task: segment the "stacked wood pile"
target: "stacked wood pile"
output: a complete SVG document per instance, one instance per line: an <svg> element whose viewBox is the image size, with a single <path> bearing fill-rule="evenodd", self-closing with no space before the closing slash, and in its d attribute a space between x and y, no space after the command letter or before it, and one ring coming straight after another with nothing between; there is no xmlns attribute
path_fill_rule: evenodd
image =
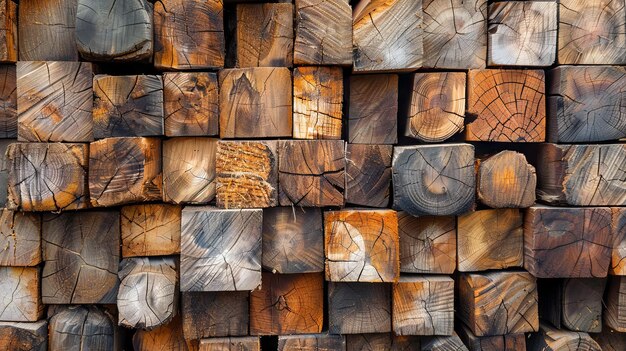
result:
<svg viewBox="0 0 626 351"><path fill-rule="evenodd" d="M0 0L0 350L139 350L198 351L515 350L626 350L626 143L626 43L626 0L463 1L459 0L285 0L266 2L223 0Z"/></svg>

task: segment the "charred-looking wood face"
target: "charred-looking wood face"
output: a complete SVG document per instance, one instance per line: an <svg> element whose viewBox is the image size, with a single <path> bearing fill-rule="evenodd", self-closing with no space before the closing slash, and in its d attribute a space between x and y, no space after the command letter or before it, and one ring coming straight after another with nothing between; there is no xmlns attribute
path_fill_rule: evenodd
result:
<svg viewBox="0 0 626 351"><path fill-rule="evenodd" d="M224 67L225 45L223 15L223 0L163 0L155 2L154 9L154 34L155 46L154 63L157 68L166 69L194 69L219 68Z"/></svg>
<svg viewBox="0 0 626 351"><path fill-rule="evenodd" d="M6 152L9 145L15 142L15 139L0 139L0 206L7 207L12 207L7 204L8 190L8 156Z"/></svg>
<svg viewBox="0 0 626 351"><path fill-rule="evenodd" d="M0 348L4 350L23 351L47 351L48 337L48 323L45 319L40 321L31 323L21 322L0 322Z"/></svg>
<svg viewBox="0 0 626 351"><path fill-rule="evenodd" d="M42 299L45 304L80 304L115 303L119 284L118 276L120 236L119 227L119 211L91 211L89 212L70 212L59 215L51 214L44 214L42 236L44 265L42 283Z"/></svg>
<svg viewBox="0 0 626 351"><path fill-rule="evenodd" d="M166 351L188 351L188 347L187 340L184 338L182 326L182 319L178 313L171 321L154 329L150 330L139 329L134 332L132 339L133 350L138 351L146 351L159 350L159 349Z"/></svg>
<svg viewBox="0 0 626 351"><path fill-rule="evenodd" d="M457 262L456 255L457 251L456 228L456 220L454 216L425 216L415 217L405 212L398 212L398 225L400 245L400 269L402 273L417 273L452 274L456 268Z"/></svg>
<svg viewBox="0 0 626 351"><path fill-rule="evenodd" d="M1 0L0 5L0 62L16 62L18 58L18 52L17 48L18 42L17 3L10 0Z"/></svg>
<svg viewBox="0 0 626 351"><path fill-rule="evenodd" d="M153 256L175 255L180 253L181 206L162 204L141 204L135 205L125 206L121 208L121 216L120 220L122 247L122 257Z"/></svg>
<svg viewBox="0 0 626 351"><path fill-rule="evenodd" d="M468 105L467 114L476 119L466 125L466 141L519 142L545 142L546 124L545 80L544 72L540 70L515 70L487 69L485 70L470 70L468 77Z"/></svg>
<svg viewBox="0 0 626 351"><path fill-rule="evenodd" d="M338 350L342 351L346 349L346 337L341 335L336 335L325 333L320 334L298 335L282 335L278 336L278 351L294 351L298 350L309 351L325 351Z"/></svg>
<svg viewBox="0 0 626 351"><path fill-rule="evenodd" d="M8 193L7 208L25 211L59 211L85 208L88 204L87 189L87 169L88 145L84 144L38 143L14 143L7 148Z"/></svg>
<svg viewBox="0 0 626 351"><path fill-rule="evenodd" d="M485 159L477 161L477 197L480 202L492 208L524 208L532 206L535 202L535 194L537 178L535 168L527 162L526 158L523 154L512 151L506 150Z"/></svg>
<svg viewBox="0 0 626 351"><path fill-rule="evenodd" d="M609 279L607 289L605 303L606 308L605 310L604 321L607 326L616 331L621 332L626 332L626 277L622 276L611 276Z"/></svg>
<svg viewBox="0 0 626 351"><path fill-rule="evenodd" d="M42 261L41 248L41 215L37 213L30 213L13 211L4 208L0 212L0 266L36 266Z"/></svg>
<svg viewBox="0 0 626 351"><path fill-rule="evenodd" d="M593 340L589 334L582 332L563 330L558 329L548 323L542 322L537 333L532 333L527 342L527 350L530 351L557 350L569 350L592 351L606 350L602 348Z"/></svg>
<svg viewBox="0 0 626 351"><path fill-rule="evenodd" d="M343 283L329 282L328 287L329 331L332 334L386 333L390 333L392 329L391 322L391 290L390 284L382 283Z"/></svg>
<svg viewBox="0 0 626 351"><path fill-rule="evenodd" d="M620 351L626 349L626 334L617 332L607 327L605 327L601 333L593 334L591 336L597 343L603 351Z"/></svg>
<svg viewBox="0 0 626 351"><path fill-rule="evenodd" d="M392 165L392 175L394 196L393 207L415 216L430 215L440 216L461 214L469 211L474 207L475 191L474 152L474 146L467 144L448 144L444 145L395 147Z"/></svg>
<svg viewBox="0 0 626 351"><path fill-rule="evenodd" d="M350 89L348 123L348 142L356 144L395 144L397 140L398 89L398 75L392 74L382 74L378 75L354 75L350 77Z"/></svg>
<svg viewBox="0 0 626 351"><path fill-rule="evenodd" d="M11 65L0 65L0 137L5 138L17 138L17 84L16 67Z"/></svg>
<svg viewBox="0 0 626 351"><path fill-rule="evenodd" d="M41 275L39 267L0 267L0 321L13 322L36 322L42 317L44 309L41 299L40 290L41 282L40 284Z"/></svg>
<svg viewBox="0 0 626 351"><path fill-rule="evenodd" d="M48 142L86 142L93 141L92 92L92 69L91 64L78 62L17 62L17 89L18 137L19 141Z"/></svg>
<svg viewBox="0 0 626 351"><path fill-rule="evenodd" d="M211 337L230 336L241 336L248 335L249 327L249 292L245 291L235 292L229 291L227 292L182 292L182 299L181 312L183 320L183 330L184 338L188 340L194 340Z"/></svg>
<svg viewBox="0 0 626 351"><path fill-rule="evenodd" d="M540 289L540 311L545 311L556 310L551 314L558 318L548 319L541 315L542 319L547 319L554 325L559 327L559 329L565 329L593 333L599 333L603 330L602 321L603 297L607 280L606 278L571 278L560 280L557 289L557 298L552 298L544 299Z"/></svg>
<svg viewBox="0 0 626 351"><path fill-rule="evenodd" d="M49 350L86 350L101 351L114 350L114 346L116 341L117 328L112 316L107 312L95 306L59 306L49 320L49 337L48 344Z"/></svg>
<svg viewBox="0 0 626 351"><path fill-rule="evenodd" d="M260 338L258 337L248 336L250 337L231 337L217 338L201 339L199 343L199 351L260 351Z"/></svg>
<svg viewBox="0 0 626 351"><path fill-rule="evenodd" d="M626 275L626 208L612 208L612 241L613 239L611 264L609 268L609 274L616 275Z"/></svg>
<svg viewBox="0 0 626 351"><path fill-rule="evenodd" d="M110 0L78 0L76 15L76 42L78 50L82 58L91 61L141 61L151 59L153 52L153 43L152 4L146 0L128 0L124 1Z"/></svg>
<svg viewBox="0 0 626 351"><path fill-rule="evenodd" d="M261 283L261 250L262 210L258 209L227 210L208 207L185 207L182 212L181 245L181 291L232 291L255 290Z"/></svg>
<svg viewBox="0 0 626 351"><path fill-rule="evenodd" d="M388 207L390 197L391 175L391 164L393 147L389 145L346 144L346 178L345 201L352 204L364 206L377 207Z"/></svg>

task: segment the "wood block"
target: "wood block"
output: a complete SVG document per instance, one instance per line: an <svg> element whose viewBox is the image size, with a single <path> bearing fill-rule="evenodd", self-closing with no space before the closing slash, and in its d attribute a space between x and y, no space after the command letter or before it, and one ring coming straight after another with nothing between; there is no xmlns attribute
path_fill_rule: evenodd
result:
<svg viewBox="0 0 626 351"><path fill-rule="evenodd" d="M76 11L76 40L77 48L82 58L88 61L111 61L115 62L146 61L152 59L153 49L153 24L152 19L153 5L146 0L125 1L107 0L78 0L78 5Z"/></svg>
<svg viewBox="0 0 626 351"><path fill-rule="evenodd" d="M91 205L95 207L120 205L137 202L162 200L161 142L158 138L134 138L108 138L91 143L89 149L89 188Z"/></svg>
<svg viewBox="0 0 626 351"><path fill-rule="evenodd" d="M122 257L153 256L175 255L180 253L181 207L167 204L140 204L121 207L121 219L120 220L122 248Z"/></svg>
<svg viewBox="0 0 626 351"><path fill-rule="evenodd" d="M206 136L219 134L218 124L219 120L219 100L217 74L206 72L176 72L176 73L163 73L164 85L163 95L164 99L164 127L165 135L169 137L178 136Z"/></svg>
<svg viewBox="0 0 626 351"><path fill-rule="evenodd" d="M40 281L41 275L39 267L0 267L0 299L0 321L7 322L36 322L42 317L44 308L42 304L40 290Z"/></svg>
<svg viewBox="0 0 626 351"><path fill-rule="evenodd" d="M249 292L186 292L182 293L182 298L181 313L183 320L183 330L184 338L188 340L193 340L210 337L228 336L231 335L236 336L247 335L249 322Z"/></svg>
<svg viewBox="0 0 626 351"><path fill-rule="evenodd" d="M347 0L296 0L295 5L295 30L294 65L341 65L348 66L352 64L352 9Z"/></svg>
<svg viewBox="0 0 626 351"><path fill-rule="evenodd" d="M487 54L487 0L474 0L470 1L460 0L445 1L429 0L423 0L423 20L424 36L423 40L424 54L423 63L424 67L458 69L479 69L485 67Z"/></svg>
<svg viewBox="0 0 626 351"><path fill-rule="evenodd" d="M218 338L204 339L200 340L199 351L260 351L260 337L234 337Z"/></svg>
<svg viewBox="0 0 626 351"><path fill-rule="evenodd" d="M223 12L223 1L219 0L204 1L200 0L163 0L154 3L154 38L155 42L154 65L160 69L177 69L175 70L218 68L224 67L225 46Z"/></svg>
<svg viewBox="0 0 626 351"><path fill-rule="evenodd" d="M477 161L476 165L477 171L477 196L479 201L483 204L493 208L523 208L532 206L535 202L535 194L537 178L535 168L527 162L526 157L522 154L514 151L504 150L494 155Z"/></svg>
<svg viewBox="0 0 626 351"><path fill-rule="evenodd" d="M254 138L277 137L292 137L292 93L291 72L286 68L280 68L260 67L256 68L228 69L219 71L220 101L220 138Z"/></svg>
<svg viewBox="0 0 626 351"><path fill-rule="evenodd" d="M609 278L605 298L603 302L605 306L604 317L604 321L605 325L618 332L626 332L626 277L622 276L611 276Z"/></svg>
<svg viewBox="0 0 626 351"><path fill-rule="evenodd" d="M317 333L322 331L324 308L324 276L320 273L282 274L263 273L263 283L260 289L252 291L250 295L250 335L271 335Z"/></svg>
<svg viewBox="0 0 626 351"><path fill-rule="evenodd" d="M600 347L587 333L562 330L557 329L547 323L541 323L538 333L530 334L527 344L526 350L531 351L546 351L567 350L590 351L602 351Z"/></svg>
<svg viewBox="0 0 626 351"><path fill-rule="evenodd" d="M620 351L626 349L626 334L617 332L608 328L604 328L603 332L601 333L590 335L598 344L603 351Z"/></svg>
<svg viewBox="0 0 626 351"><path fill-rule="evenodd" d="M286 140L279 142L278 150L279 158L279 201L281 206L299 205L305 207L342 206L344 202L343 191L345 187L345 149L343 140L324 140L306 141Z"/></svg>
<svg viewBox="0 0 626 351"><path fill-rule="evenodd" d="M396 212L392 210L341 210L339 211L326 211L324 215L326 280L336 282L397 282L399 277L399 246L398 221Z"/></svg>
<svg viewBox="0 0 626 351"><path fill-rule="evenodd" d="M401 277L398 283L393 284L392 312L393 320L393 330L396 335L452 335L454 327L454 280L446 276L419 276L412 275Z"/></svg>
<svg viewBox="0 0 626 351"><path fill-rule="evenodd" d="M549 321L554 326L560 329L566 329L585 332L598 333L602 331L602 322L603 296L607 279L603 278L574 278L572 279L553 279L541 280L539 286L539 304L540 318Z"/></svg>
<svg viewBox="0 0 626 351"><path fill-rule="evenodd" d="M392 163L393 209L403 210L412 215L417 216L430 215L441 216L462 214L473 209L475 197L474 146L468 144L454 143L456 144L395 147Z"/></svg>
<svg viewBox="0 0 626 351"><path fill-rule="evenodd" d="M0 65L0 138L17 138L17 87L16 65ZM10 3L12 3L12 0L4 0Z"/></svg>
<svg viewBox="0 0 626 351"><path fill-rule="evenodd" d="M354 72L403 71L418 69L422 66L423 53L422 40L424 36L422 22L422 0L394 0L385 2L371 1L361 2L355 6L353 13L353 32Z"/></svg>
<svg viewBox="0 0 626 351"><path fill-rule="evenodd" d="M367 334L351 334L346 336L347 346L346 351L376 351L380 350L397 351L421 351L419 337L413 336L398 336L391 333L371 333Z"/></svg>
<svg viewBox="0 0 626 351"><path fill-rule="evenodd" d="M277 207L263 210L262 264L263 268L274 273L290 274L320 272L324 272L324 242L322 213L320 208L308 208Z"/></svg>
<svg viewBox="0 0 626 351"><path fill-rule="evenodd" d="M622 99L626 91L626 68L614 66L583 67L569 66L560 66L549 71L548 104L548 137L551 142L573 143L578 142L594 142L626 138L626 114L624 110L626 103Z"/></svg>
<svg viewBox="0 0 626 351"><path fill-rule="evenodd" d="M19 26L19 61L78 61L79 57L76 44L76 16L78 0L30 0L22 2L18 8Z"/></svg>
<svg viewBox="0 0 626 351"><path fill-rule="evenodd" d="M520 142L545 142L546 116L545 87L545 76L543 70L517 70L487 69L485 70L470 70L468 76L468 108L466 113L469 120L474 120L466 125L466 140L471 141Z"/></svg>
<svg viewBox="0 0 626 351"><path fill-rule="evenodd" d="M522 267L524 259L524 242L522 213L516 209L501 209L497 210L483 210L469 213L458 217L457 243L458 265L458 270L462 272L468 272L483 271L493 269L503 269L513 267Z"/></svg>
<svg viewBox="0 0 626 351"><path fill-rule="evenodd" d="M18 54L17 48L18 40L17 36L18 34L17 9L18 8L17 3L10 0L2 0L0 3L0 62L17 62Z"/></svg>
<svg viewBox="0 0 626 351"><path fill-rule="evenodd" d="M467 351L467 348L457 334L455 332L450 336L440 336L426 337L422 338L421 344L421 351Z"/></svg>
<svg viewBox="0 0 626 351"><path fill-rule="evenodd" d="M341 139L342 125L343 90L343 73L341 68L337 67L295 67L293 75L293 137L299 139Z"/></svg>
<svg viewBox="0 0 626 351"><path fill-rule="evenodd" d="M387 207L389 204L391 180L391 164L393 149L391 145L346 144L346 179L345 202L357 205L375 207Z"/></svg>
<svg viewBox="0 0 626 351"><path fill-rule="evenodd" d="M611 232L611 212L609 208L573 208L538 206L534 206L526 210L524 221L524 267L537 278L579 278L606 277L611 261L611 254L613 242Z"/></svg>
<svg viewBox="0 0 626 351"><path fill-rule="evenodd" d="M180 279L181 291L236 291L255 290L261 283L261 252L262 210L226 210L205 206L203 207L185 207L182 212L181 243L181 268Z"/></svg>
<svg viewBox="0 0 626 351"><path fill-rule="evenodd" d="M502 1L489 4L488 37L488 52L487 61L488 65L531 66L549 66L555 63L557 39L557 18L558 6L557 1Z"/></svg>
<svg viewBox="0 0 626 351"><path fill-rule="evenodd" d="M278 351L346 351L346 337L341 335L337 335L322 333L324 334L293 335L278 335Z"/></svg>
<svg viewBox="0 0 626 351"><path fill-rule="evenodd" d="M34 323L16 322L0 322L0 348L4 350L21 351L47 351L48 331L48 324L46 320L42 320Z"/></svg>
<svg viewBox="0 0 626 351"><path fill-rule="evenodd" d="M293 67L293 41L294 37L293 24L293 4L289 3L237 4L236 9L236 18L235 53L236 67Z"/></svg>
<svg viewBox="0 0 626 351"><path fill-rule="evenodd" d="M96 75L93 82L94 104L93 112L94 128L94 137L97 139L113 137L159 136L164 134L163 87L163 80L161 76L153 75L136 75L118 76Z"/></svg>
<svg viewBox="0 0 626 351"><path fill-rule="evenodd" d="M205 204L214 199L216 192L216 153L218 140L213 138L191 137L180 137L163 141L163 201L179 204L183 203L200 204Z"/></svg>
<svg viewBox="0 0 626 351"><path fill-rule="evenodd" d="M41 251L41 218L40 214L21 212L17 212L6 209L0 209L0 266L35 266L41 263L42 258Z"/></svg>
<svg viewBox="0 0 626 351"><path fill-rule="evenodd" d="M44 214L42 235L44 264L42 282L42 299L45 304L110 304L115 303L119 284L118 276L120 236L119 225L119 213L115 211L91 211L87 212L69 212L58 215L52 214Z"/></svg>
<svg viewBox="0 0 626 351"><path fill-rule="evenodd" d="M9 145L6 152L8 175L8 191L7 208L24 211L56 211L82 209L88 207L87 172L88 144L34 143L15 143Z"/></svg>
<svg viewBox="0 0 626 351"><path fill-rule="evenodd" d="M612 208L612 233L613 241L611 259L611 263L609 267L609 274L616 275L626 275L626 208Z"/></svg>
<svg viewBox="0 0 626 351"><path fill-rule="evenodd" d="M526 350L525 334L521 333L517 334L510 334L494 336L490 336L476 337L466 325L460 324L458 330L460 338L470 351L521 351Z"/></svg>
<svg viewBox="0 0 626 351"><path fill-rule="evenodd" d="M59 351L63 350L72 351L90 350L97 351L103 351L116 350L117 329L112 316L107 312L95 306L59 306L58 310L49 320L49 335L48 350L53 351Z"/></svg>
<svg viewBox="0 0 626 351"><path fill-rule="evenodd" d="M152 330L148 330L140 329L135 331L132 338L132 342L133 350L138 351L151 351L155 350L168 351L188 351L190 348L183 336L182 321L180 316L176 315L169 323L158 327Z"/></svg>
<svg viewBox="0 0 626 351"><path fill-rule="evenodd" d="M219 141L217 145L216 168L216 205L221 208L261 208L277 206L278 202L278 165L277 142L273 141Z"/></svg>
<svg viewBox="0 0 626 351"><path fill-rule="evenodd" d="M537 162L538 188L537 195L542 201L552 204L565 204L577 206L621 206L626 205L626 182L623 178L623 171L620 166L626 158L626 145L622 144L587 145L568 145L542 144L538 152L539 156Z"/></svg>
<svg viewBox="0 0 626 351"><path fill-rule="evenodd" d="M441 142L464 130L466 76L465 72L448 72L440 73L432 72L430 73L417 73L413 75L413 89L411 93L409 113L404 134L406 136L428 142Z"/></svg>
<svg viewBox="0 0 626 351"><path fill-rule="evenodd" d="M15 139L0 139L0 207L4 207L7 206L8 184L8 156L6 153L8 146L16 141Z"/></svg>
<svg viewBox="0 0 626 351"><path fill-rule="evenodd" d="M454 216L425 216L415 217L401 210L398 214L398 223L400 246L400 272L405 273L451 274L455 271L457 262L457 241L456 220Z"/></svg>
<svg viewBox="0 0 626 351"><path fill-rule="evenodd" d="M390 284L352 283L342 283L328 282L328 296L329 332L333 334L385 333L391 331L391 297Z"/></svg>
<svg viewBox="0 0 626 351"><path fill-rule="evenodd" d="M558 64L626 64L626 59L626 10L624 0L609 0L601 2L578 0L561 0L559 7L558 40Z"/></svg>
<svg viewBox="0 0 626 351"><path fill-rule="evenodd" d="M398 85L398 75L390 74L380 74L376 75L350 75L350 89L348 121L348 142L358 144L393 144L397 143Z"/></svg>
<svg viewBox="0 0 626 351"><path fill-rule="evenodd" d="M21 62L17 63L17 88L18 140L22 141L45 142L86 142L93 141L92 92L92 67L90 63L70 62Z"/></svg>

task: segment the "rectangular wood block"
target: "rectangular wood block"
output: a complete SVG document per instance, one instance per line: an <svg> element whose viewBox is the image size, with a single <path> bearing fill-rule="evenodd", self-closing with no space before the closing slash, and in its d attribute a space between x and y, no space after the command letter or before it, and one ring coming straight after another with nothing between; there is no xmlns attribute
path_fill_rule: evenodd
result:
<svg viewBox="0 0 626 351"><path fill-rule="evenodd" d="M41 214L12 211L7 209L0 209L0 266L36 266L42 261L41 246Z"/></svg>
<svg viewBox="0 0 626 351"><path fill-rule="evenodd" d="M43 316L44 308L41 299L40 288L41 284L40 281L41 275L39 267L0 267L0 307L0 321L5 322L36 322Z"/></svg>
<svg viewBox="0 0 626 351"><path fill-rule="evenodd" d="M4 350L25 351L47 351L48 331L48 324L46 320L41 320L36 322L0 322L0 348Z"/></svg>
<svg viewBox="0 0 626 351"><path fill-rule="evenodd" d="M181 291L236 291L255 290L261 283L261 247L262 225L262 210L256 209L228 210L205 206L183 208L181 223L181 258L180 281Z"/></svg>
<svg viewBox="0 0 626 351"><path fill-rule="evenodd" d="M17 138L17 84L16 65L0 65L0 137L5 138ZM11 3L13 2L10 0L4 0Z"/></svg>
<svg viewBox="0 0 626 351"><path fill-rule="evenodd" d="M604 303L605 307L604 314L604 321L605 325L618 332L626 332L626 277L622 276L611 276L609 279L605 295Z"/></svg>
<svg viewBox="0 0 626 351"><path fill-rule="evenodd" d="M494 208L524 208L532 206L535 202L536 198L536 187L537 179L535 167L529 164L524 154L508 150L504 150L494 155L484 158L476 160L477 176L477 196L479 201L485 205Z"/></svg>
<svg viewBox="0 0 626 351"><path fill-rule="evenodd" d="M626 208L618 208L611 208L612 214L612 224L611 226L613 242L611 258L611 263L609 267L609 274L616 275L626 275Z"/></svg>
<svg viewBox="0 0 626 351"><path fill-rule="evenodd" d="M380 350L397 351L422 351L419 336L399 336L392 333L368 333L366 334L352 334L346 335L346 351L376 351Z"/></svg>
<svg viewBox="0 0 626 351"><path fill-rule="evenodd" d="M183 330L184 338L188 340L194 340L211 337L234 336L244 336L248 334L249 324L249 292L234 292L186 292L182 293L182 299L181 312L183 320Z"/></svg>
<svg viewBox="0 0 626 351"><path fill-rule="evenodd" d="M592 208L573 208L538 206L534 206L526 210L524 221L524 266L530 273L539 278L577 278L606 277L610 265L612 247L611 218L611 209L602 207Z"/></svg>
<svg viewBox="0 0 626 351"><path fill-rule="evenodd" d="M119 339L121 336L111 314L103 308L91 305L75 305L71 306L52 306L48 307L49 329L48 351L55 350L74 351L87 350L102 351L106 350L119 351Z"/></svg>
<svg viewBox="0 0 626 351"><path fill-rule="evenodd" d="M179 313L168 323L151 330L139 329L134 332L132 339L132 346L134 351L151 351L160 348L173 351L183 351L188 350L192 343L184 339L182 327L182 320ZM195 342L198 343L197 339Z"/></svg>
<svg viewBox="0 0 626 351"><path fill-rule="evenodd" d="M416 217L400 210L398 214L398 223L400 246L400 272L405 273L451 274L455 271L457 263L457 237L456 220L454 216L424 216Z"/></svg>
<svg viewBox="0 0 626 351"><path fill-rule="evenodd" d="M458 327L459 336L470 351L521 351L526 350L526 339L525 334L521 333L517 334L510 334L494 336L490 336L476 337L467 326L461 324L459 328Z"/></svg>
<svg viewBox="0 0 626 351"><path fill-rule="evenodd" d="M199 345L199 351L260 351L260 338L251 336L247 337L233 337L217 338L201 339Z"/></svg>
<svg viewBox="0 0 626 351"><path fill-rule="evenodd" d="M390 284L380 283L375 284L369 283L344 283L328 282L328 311L329 318L328 327L331 334L387 333L392 331L391 306L391 293Z"/></svg>
<svg viewBox="0 0 626 351"><path fill-rule="evenodd" d="M375 207L387 207L389 204L391 180L391 163L393 151L393 147L389 145L346 144L346 178L345 201L347 203L364 206Z"/></svg>
<svg viewBox="0 0 626 351"><path fill-rule="evenodd" d="M531 351L556 350L580 350L599 351L603 350L599 346L588 333L557 329L548 323L542 322L539 329L539 332L531 334L528 340L526 350Z"/></svg>
<svg viewBox="0 0 626 351"><path fill-rule="evenodd" d="M620 351L626 349L626 334L617 332L609 328L604 328L603 332L601 333L590 335L597 343L603 351Z"/></svg>
<svg viewBox="0 0 626 351"><path fill-rule="evenodd" d="M7 207L8 187L8 156L6 153L8 146L16 141L15 139L0 139L0 206Z"/></svg>
<svg viewBox="0 0 626 351"><path fill-rule="evenodd" d="M391 74L379 74L375 75L350 75L350 86L348 124L348 142L358 144L395 144L397 140L398 89L398 75Z"/></svg>
<svg viewBox="0 0 626 351"><path fill-rule="evenodd" d="M446 350L463 351L467 351L467 348L459 337L455 331L452 336L439 336L421 337L421 351L437 351L441 350L448 351Z"/></svg>
<svg viewBox="0 0 626 351"><path fill-rule="evenodd" d="M278 351L346 351L346 336L323 333L321 334L289 335L282 335L278 336Z"/></svg>
<svg viewBox="0 0 626 351"><path fill-rule="evenodd" d="M159 256L180 254L181 206L165 204L140 204L125 206L120 209L120 219L122 250L122 257Z"/></svg>
<svg viewBox="0 0 626 351"><path fill-rule="evenodd" d="M18 52L17 48L18 42L18 27L17 14L18 4L10 0L1 0L0 5L0 62L16 62L18 58Z"/></svg>

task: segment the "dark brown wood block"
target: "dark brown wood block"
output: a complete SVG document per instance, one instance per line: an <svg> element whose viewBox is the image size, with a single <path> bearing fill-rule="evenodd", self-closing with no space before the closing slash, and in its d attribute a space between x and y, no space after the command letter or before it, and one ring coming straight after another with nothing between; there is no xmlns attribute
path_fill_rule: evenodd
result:
<svg viewBox="0 0 626 351"><path fill-rule="evenodd" d="M181 316L177 315L168 323L151 330L136 330L132 338L132 342L133 350L138 351L151 351L155 350L164 351L192 351L191 347L184 338L183 333Z"/></svg>
<svg viewBox="0 0 626 351"><path fill-rule="evenodd" d="M604 328L603 333L593 334L591 336L598 344L603 351L620 351L626 349L626 334L615 331L609 328Z"/></svg>
<svg viewBox="0 0 626 351"><path fill-rule="evenodd" d="M17 86L16 65L0 65L0 138L17 138ZM5 0L8 2L13 2L10 0Z"/></svg>
<svg viewBox="0 0 626 351"><path fill-rule="evenodd" d="M549 321L554 326L560 329L566 329L585 332L598 333L602 331L602 324L603 296L607 279L603 278L571 278L569 279L553 279L540 281L539 288L539 304L540 318Z"/></svg>
<svg viewBox="0 0 626 351"><path fill-rule="evenodd" d="M41 215L39 214L12 211L7 209L0 209L0 266L35 266L41 263L42 258L41 251Z"/></svg>
<svg viewBox="0 0 626 351"><path fill-rule="evenodd" d="M6 153L8 146L16 141L15 139L0 139L0 207L10 207L7 204L8 188L8 156Z"/></svg>
<svg viewBox="0 0 626 351"><path fill-rule="evenodd" d="M337 335L322 333L324 334L293 335L282 335L278 336L278 351L346 351L346 337L341 335Z"/></svg>
<svg viewBox="0 0 626 351"><path fill-rule="evenodd" d="M249 292L234 292L186 292L182 293L182 298L181 313L183 320L183 330L184 338L188 340L193 340L210 337L233 336L242 336L248 334L249 326Z"/></svg>
<svg viewBox="0 0 626 351"><path fill-rule="evenodd" d="M415 336L397 336L392 333L370 333L366 334L351 334L346 336L346 351L376 351L380 350L395 351L421 351L419 337Z"/></svg>
<svg viewBox="0 0 626 351"><path fill-rule="evenodd" d="M611 263L609 269L609 274L616 275L626 275L626 208L617 207L611 209L612 213L612 223L611 227L612 231L613 242L611 258Z"/></svg>
<svg viewBox="0 0 626 351"><path fill-rule="evenodd" d="M329 332L333 334L385 333L391 332L392 328L391 309L391 293L390 284L380 283L375 284L369 283L342 283L328 282L328 288Z"/></svg>
<svg viewBox="0 0 626 351"><path fill-rule="evenodd" d="M587 333L564 330L557 329L547 323L541 323L538 333L531 334L528 340L526 350L531 351L547 351L566 350L589 351L602 351L600 347Z"/></svg>
<svg viewBox="0 0 626 351"><path fill-rule="evenodd" d="M49 311L49 332L48 351L79 351L83 350L104 351L118 350L118 332L113 318L108 312L95 306L59 306L50 317L51 311Z"/></svg>
<svg viewBox="0 0 626 351"><path fill-rule="evenodd" d="M180 206L165 204L140 204L121 207L121 215L120 219L121 235L122 257L153 256L174 255L180 253L181 208Z"/></svg>
<svg viewBox="0 0 626 351"><path fill-rule="evenodd" d="M604 316L604 321L605 325L618 332L626 332L626 276L611 276L609 278L605 298L603 301L605 305Z"/></svg>
<svg viewBox="0 0 626 351"><path fill-rule="evenodd" d="M0 3L0 62L16 62L18 58L18 52L17 48L18 42L18 29L17 14L18 4L11 0L2 0Z"/></svg>
<svg viewBox="0 0 626 351"><path fill-rule="evenodd" d="M199 347L199 351L260 351L260 337L232 337L220 338L204 339L200 340Z"/></svg>
<svg viewBox="0 0 626 351"><path fill-rule="evenodd" d="M467 351L467 348L459 337L456 332L451 336L440 336L426 337L422 338L421 343L421 351ZM514 350L517 351L523 351L521 350Z"/></svg>
<svg viewBox="0 0 626 351"><path fill-rule="evenodd" d="M350 89L348 121L348 142L358 144L395 144L397 140L398 87L398 75L390 74L380 74L376 75L350 75Z"/></svg>
<svg viewBox="0 0 626 351"><path fill-rule="evenodd" d="M457 263L457 239L456 220L454 216L425 216L415 217L401 210L398 214L398 223L400 246L400 271L404 273L451 274L455 271Z"/></svg>
<svg viewBox="0 0 626 351"><path fill-rule="evenodd" d="M532 206L535 202L535 194L537 178L535 168L527 162L526 158L523 154L512 151L506 150L484 159L477 160L476 166L477 170L477 197L480 202L492 208L524 208Z"/></svg>
<svg viewBox="0 0 626 351"><path fill-rule="evenodd" d="M494 336L489 336L477 337L465 325L461 324L457 330L461 339L470 351L526 351L526 339L525 334L521 333L517 334L510 334Z"/></svg>
<svg viewBox="0 0 626 351"><path fill-rule="evenodd" d="M612 240L611 229L611 212L609 208L573 208L538 206L534 206L526 210L524 221L524 266L530 273L539 278L577 278L606 277L611 261Z"/></svg>
<svg viewBox="0 0 626 351"><path fill-rule="evenodd" d="M4 350L19 351L47 351L48 331L48 323L44 320L32 323L18 322L0 322L0 348Z"/></svg>
<svg viewBox="0 0 626 351"><path fill-rule="evenodd" d="M391 180L391 164L393 151L393 147L389 145L346 144L346 178L345 201L347 203L364 206L375 207L387 207L389 204Z"/></svg>
<svg viewBox="0 0 626 351"><path fill-rule="evenodd" d="M39 267L0 267L0 321L7 322L36 322L42 317L44 309L41 299L40 288L40 284L41 275Z"/></svg>

